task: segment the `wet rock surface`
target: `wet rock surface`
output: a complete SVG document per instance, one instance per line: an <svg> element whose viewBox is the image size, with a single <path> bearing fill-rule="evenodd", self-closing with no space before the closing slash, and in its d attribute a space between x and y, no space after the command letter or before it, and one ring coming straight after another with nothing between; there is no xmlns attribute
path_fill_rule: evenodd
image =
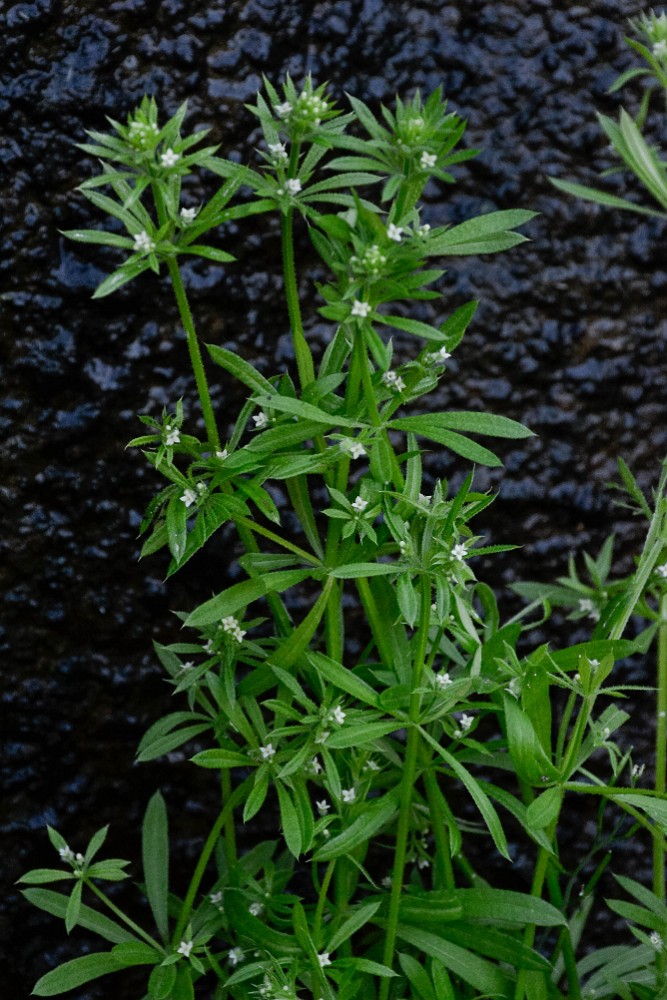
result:
<svg viewBox="0 0 667 1000"><path fill-rule="evenodd" d="M138 857L138 820L153 789L161 785L170 803L184 873L205 828L211 783L186 764L133 766L134 750L147 725L172 705L151 650L151 639L174 640L178 624L170 610L190 608L209 595L229 561L229 539L164 585L162 556L137 564L139 518L157 483L138 454L123 451L125 442L139 432L136 413L158 413L183 395L190 422L198 421L183 338L166 283L149 275L99 304L90 295L117 257L66 243L58 230L98 226L102 218L73 189L97 168L74 148L86 129L106 127L105 116L120 119L149 91L169 115L187 97L189 128L208 126L223 149L252 159L258 136L245 105L266 76L326 79L341 102L346 91L372 102L442 84L453 108L470 121L465 144L483 148L481 157L457 169L457 186L428 188L428 221L455 223L483 211L525 206L542 213L526 230L533 241L496 258L455 258L430 315L438 320L472 297L483 303L433 405L490 410L526 421L540 437L502 448L504 472L480 472L479 487L500 486L500 496L484 525L493 542L522 541L524 548L491 564L485 577L495 583L562 572L569 551L595 550L615 527L620 568L628 570L642 536L623 511L613 510L604 488L621 453L644 485L655 482L667 442L664 407L667 282L664 223L579 202L552 189L549 175L589 182L612 162L593 110L615 115L620 101L605 90L632 58L622 41L626 20L643 9L631 0L574 5L547 0L427 2L332 2L121 0L104 4L40 0L5 6L2 40L0 179L3 244L0 253L1 365L0 425L7 463L0 487L2 529L3 789L0 843L7 883L0 902L0 938L6 951L2 975L8 996L24 996L47 967L79 953L85 934L67 942L61 924L22 903L10 885L28 868L53 863L43 824L58 826L78 849L96 828L112 821L111 854ZM196 263L187 274L193 309L207 340L230 346L273 371L293 363L281 299L275 224L264 221L227 231L227 245L240 260L230 269ZM242 394L222 381L214 389L220 412L234 414ZM315 308L304 233L296 254L308 303ZM428 463L431 475L457 476L457 462L438 454ZM642 704L624 742L646 747ZM617 195L635 191L633 181L621 174L609 181ZM321 348L327 331L313 313L309 336ZM643 865L637 845L623 863L639 877ZM110 982L80 997L115 997L118 985ZM650 668L638 663L630 679L650 684Z"/></svg>

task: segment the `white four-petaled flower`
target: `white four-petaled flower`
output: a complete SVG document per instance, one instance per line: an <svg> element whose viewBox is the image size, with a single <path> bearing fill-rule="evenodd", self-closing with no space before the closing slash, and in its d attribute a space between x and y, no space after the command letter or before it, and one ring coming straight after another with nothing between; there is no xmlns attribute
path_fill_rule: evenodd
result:
<svg viewBox="0 0 667 1000"><path fill-rule="evenodd" d="M215 456L219 460L223 461L228 458L229 452L226 448L221 451L216 451Z"/></svg>
<svg viewBox="0 0 667 1000"><path fill-rule="evenodd" d="M252 419L255 424L256 429L261 430L268 426L269 420L268 415L263 411L261 411L257 414L253 415Z"/></svg>
<svg viewBox="0 0 667 1000"><path fill-rule="evenodd" d="M259 752L263 760L267 761L272 759L275 755L276 751L272 743L268 743L265 745L259 747Z"/></svg>
<svg viewBox="0 0 667 1000"><path fill-rule="evenodd" d="M437 687L444 689L453 683L448 672L444 671L440 671L439 673L435 674L434 679Z"/></svg>
<svg viewBox="0 0 667 1000"><path fill-rule="evenodd" d="M290 195L295 195L299 193L302 189L302 185L301 181L297 178L290 178L285 181L285 188Z"/></svg>
<svg viewBox="0 0 667 1000"><path fill-rule="evenodd" d="M443 364L452 356L443 345L438 351L427 354L427 358L431 364Z"/></svg>
<svg viewBox="0 0 667 1000"><path fill-rule="evenodd" d="M340 706L336 706L329 714L329 720L341 725L345 722L346 714Z"/></svg>
<svg viewBox="0 0 667 1000"><path fill-rule="evenodd" d="M194 945L193 941L182 940L179 945L177 949L177 953L185 957L189 957Z"/></svg>
<svg viewBox="0 0 667 1000"><path fill-rule="evenodd" d="M390 223L387 228L387 237L391 240L395 242L401 242L403 232L403 228L397 226L393 223Z"/></svg>
<svg viewBox="0 0 667 1000"><path fill-rule="evenodd" d="M198 212L198 209L193 207L191 208L182 207L180 211L179 215L181 222L187 225L193 222Z"/></svg>
<svg viewBox="0 0 667 1000"><path fill-rule="evenodd" d="M331 961L329 952L324 952L318 955L318 960L321 968L328 966L332 964Z"/></svg>
<svg viewBox="0 0 667 1000"><path fill-rule="evenodd" d="M241 948L235 947L237 948L231 948L228 954L228 959L231 965L235 966L244 960L245 954Z"/></svg>
<svg viewBox="0 0 667 1000"><path fill-rule="evenodd" d="M661 39L655 43L652 48L653 55L658 59L663 60L663 59L667 60L667 39Z"/></svg>
<svg viewBox="0 0 667 1000"><path fill-rule="evenodd" d="M172 446L180 442L180 432L178 428L167 423L164 428L165 439L165 444L168 446Z"/></svg>
<svg viewBox="0 0 667 1000"><path fill-rule="evenodd" d="M382 383L393 391L398 392L402 392L405 388L405 382L395 371L389 370L382 375Z"/></svg>
<svg viewBox="0 0 667 1000"><path fill-rule="evenodd" d="M667 579L667 563L665 563L656 567L656 571L663 579Z"/></svg>
<svg viewBox="0 0 667 1000"><path fill-rule="evenodd" d="M290 102L286 101L275 105L274 109L279 118L286 118L292 111L292 106Z"/></svg>
<svg viewBox="0 0 667 1000"><path fill-rule="evenodd" d="M169 168L173 167L180 159L182 157L169 147L165 152L161 154L160 160L163 167Z"/></svg>
<svg viewBox="0 0 667 1000"><path fill-rule="evenodd" d="M460 718L459 722L462 729L466 731L470 729L474 721L474 717L463 713Z"/></svg>
<svg viewBox="0 0 667 1000"><path fill-rule="evenodd" d="M371 311L371 304L367 302L354 299L352 304L350 316L356 316L354 317L367 318Z"/></svg>
<svg viewBox="0 0 667 1000"><path fill-rule="evenodd" d="M320 801L316 801L315 804L319 814L322 816L326 815L329 811L331 807L329 803L325 799Z"/></svg>
<svg viewBox="0 0 667 1000"><path fill-rule="evenodd" d="M135 252L148 253L155 249L155 243L145 230L143 230L134 236L134 246L133 248Z"/></svg>
<svg viewBox="0 0 667 1000"><path fill-rule="evenodd" d="M461 543L457 543L451 550L451 554L453 558L459 561L463 561L467 554L467 550L465 544Z"/></svg>
<svg viewBox="0 0 667 1000"><path fill-rule="evenodd" d="M359 495L351 505L353 510L358 513L363 513L368 506L368 501L364 500Z"/></svg>
<svg viewBox="0 0 667 1000"><path fill-rule="evenodd" d="M252 902L249 906L249 910L250 914L257 917L261 915L264 909L264 905L260 902Z"/></svg>
<svg viewBox="0 0 667 1000"><path fill-rule="evenodd" d="M279 142L268 144L268 150L275 161L285 161L289 158L284 144Z"/></svg>
<svg viewBox="0 0 667 1000"><path fill-rule="evenodd" d="M342 789L341 793L343 802L350 804L354 802L356 798L356 791L353 787L349 789Z"/></svg>
<svg viewBox="0 0 667 1000"><path fill-rule="evenodd" d="M349 454L352 459L358 459L367 455L364 445L352 438L343 438L340 442L340 449Z"/></svg>
<svg viewBox="0 0 667 1000"><path fill-rule="evenodd" d="M188 508L197 502L198 497L196 491L190 488L186 488L183 495L179 499L185 504L186 508Z"/></svg>
<svg viewBox="0 0 667 1000"><path fill-rule="evenodd" d="M437 156L434 154L430 154L427 152L422 152L420 159L420 167L423 169L429 169L434 167L437 161Z"/></svg>

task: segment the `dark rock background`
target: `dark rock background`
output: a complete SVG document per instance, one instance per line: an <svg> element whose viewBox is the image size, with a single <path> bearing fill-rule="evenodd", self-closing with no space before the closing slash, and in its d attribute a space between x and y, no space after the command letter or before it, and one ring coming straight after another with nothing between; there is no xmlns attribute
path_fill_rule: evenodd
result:
<svg viewBox="0 0 667 1000"><path fill-rule="evenodd" d="M89 296L116 256L65 242L58 230L98 225L102 218L73 189L97 168L74 148L88 128L106 128L105 115L122 119L146 91L154 94L167 114L189 99L188 128L210 125L222 148L253 158L255 120L244 108L266 75L275 83L288 71L299 81L308 70L342 101L344 90L374 103L442 84L453 108L470 121L465 143L483 148L481 157L457 169L457 187L428 188L430 221L457 222L481 212L522 206L542 213L526 230L533 242L498 257L453 259L432 315L441 317L473 296L483 300L473 328L457 353L436 405L490 409L526 421L540 436L516 447L501 446L507 465L502 475L481 473L479 486L500 485L500 496L484 525L493 541L522 541L522 550L494 561L485 577L497 584L560 572L570 551L596 550L613 527L619 536L619 566L626 570L641 543L641 529L612 507L604 488L621 453L645 485L655 481L667 444L664 410L667 279L664 223L600 208L561 195L548 184L549 175L590 182L613 162L593 111L616 115L620 100L605 90L634 57L623 43L625 19L643 10L634 0L600 0L578 5L548 0L430 2L426 0L300 3L289 0L112 0L108 3L39 0L0 7L0 120L2 380L0 415L6 458L0 489L2 509L3 795L0 840L6 886L0 897L3 995L19 1000L49 966L80 953L86 935L66 939L61 924L24 904L11 885L26 869L53 863L43 824L56 825L78 850L97 827L112 822L111 853L138 858L138 820L153 789L163 786L180 846L174 867L186 872L206 823L213 783L185 763L133 766L134 747L149 724L171 706L151 649L151 638L169 641L177 632L171 609L190 608L219 585L230 555L224 546L165 585L162 555L138 564L137 526L156 480L124 443L138 432L137 413L157 413L183 395L192 421L197 419L184 342L167 286L150 274L100 304ZM233 345L248 358L265 357L269 373L292 363L273 223L249 221L224 236L240 262L226 270L199 262L188 272L193 309L207 340ZM242 397L235 385L216 384L215 401L232 418ZM306 301L317 303L308 279L309 245L302 233L298 254ZM642 744L649 703L640 704L625 741ZM456 474L457 465L440 456L431 463L432 474ZM633 180L621 175L608 182L619 195L636 190ZM84 995L116 997L120 978ZM312 312L311 337L322 344L327 331ZM640 663L633 679L651 680ZM624 99L634 108L636 85Z"/></svg>

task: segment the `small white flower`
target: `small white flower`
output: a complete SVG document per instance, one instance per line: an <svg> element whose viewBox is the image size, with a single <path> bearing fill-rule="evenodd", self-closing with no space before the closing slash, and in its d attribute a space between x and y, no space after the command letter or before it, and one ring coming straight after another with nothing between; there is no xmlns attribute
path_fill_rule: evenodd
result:
<svg viewBox="0 0 667 1000"><path fill-rule="evenodd" d="M209 899L211 903L217 906L221 904L223 899L223 891L218 891L209 895Z"/></svg>
<svg viewBox="0 0 667 1000"><path fill-rule="evenodd" d="M340 442L340 446L341 450L349 454L352 459L358 459L367 455L364 445L352 438L343 438Z"/></svg>
<svg viewBox="0 0 667 1000"><path fill-rule="evenodd" d="M465 558L467 554L467 550L465 544L459 543L453 547L451 553L452 557L457 560L462 562Z"/></svg>
<svg viewBox="0 0 667 1000"><path fill-rule="evenodd" d="M215 457L221 461L227 460L229 453L226 448L221 451L215 451Z"/></svg>
<svg viewBox="0 0 667 1000"><path fill-rule="evenodd" d="M320 801L316 801L315 804L318 811L319 815L324 816L329 812L331 807L329 803L325 799Z"/></svg>
<svg viewBox="0 0 667 1000"><path fill-rule="evenodd" d="M289 158L284 144L279 142L268 144L268 149L275 161L285 161Z"/></svg>
<svg viewBox="0 0 667 1000"><path fill-rule="evenodd" d="M345 722L346 714L340 706L336 706L329 714L329 720L341 725Z"/></svg>
<svg viewBox="0 0 667 1000"><path fill-rule="evenodd" d="M426 238L430 232L431 226L426 223L419 226L416 230L416 235L421 238Z"/></svg>
<svg viewBox="0 0 667 1000"><path fill-rule="evenodd" d="M78 852L75 854L74 861L78 864L83 864L84 860L84 856L82 853Z"/></svg>
<svg viewBox="0 0 667 1000"><path fill-rule="evenodd" d="M418 497L419 502L426 505L429 505L433 496L420 493L419 492ZM433 610L437 610L434 607Z"/></svg>
<svg viewBox="0 0 667 1000"><path fill-rule="evenodd" d="M521 690L521 680L517 677L513 677L510 681L508 685L508 692L516 698L518 698Z"/></svg>
<svg viewBox="0 0 667 1000"><path fill-rule="evenodd" d="M602 736L604 740L608 739L610 735L610 728L608 727L604 727L602 731Z"/></svg>
<svg viewBox="0 0 667 1000"><path fill-rule="evenodd" d="M650 935L650 941L652 945L657 951L661 951L663 947L663 940L661 936L658 932L654 931Z"/></svg>
<svg viewBox="0 0 667 1000"><path fill-rule="evenodd" d="M388 876L383 877L380 884L381 884L383 888L390 889L392 885L392 879L390 875L386 875Z"/></svg>
<svg viewBox="0 0 667 1000"><path fill-rule="evenodd" d="M249 907L249 913L252 915L257 917L261 915L264 910L264 905L260 902L252 902Z"/></svg>
<svg viewBox="0 0 667 1000"><path fill-rule="evenodd" d="M593 611L594 607L592 600L587 598L581 598L578 602L579 611L584 612L589 612Z"/></svg>
<svg viewBox="0 0 667 1000"><path fill-rule="evenodd" d="M228 633L232 633L239 627L239 623L235 617L230 615L231 616L224 617L221 621L221 625L224 631Z"/></svg>
<svg viewBox="0 0 667 1000"><path fill-rule="evenodd" d="M394 223L390 223L387 229L387 237L391 240L397 242L401 242L403 231L403 227L397 227Z"/></svg>
<svg viewBox="0 0 667 1000"><path fill-rule="evenodd" d="M593 659L589 658L589 662L590 666L594 669L599 666L599 662L601 662L597 659Z"/></svg>
<svg viewBox="0 0 667 1000"><path fill-rule="evenodd" d="M259 752L263 760L267 761L272 759L275 755L276 751L272 743L268 743L265 745L259 747Z"/></svg>
<svg viewBox="0 0 667 1000"><path fill-rule="evenodd" d="M380 765L375 761L370 759L364 764L364 769L373 772L379 772L381 769Z"/></svg>
<svg viewBox="0 0 667 1000"><path fill-rule="evenodd" d="M276 105L275 104L274 109L278 117L285 118L291 114L292 110L292 106L290 102L286 101Z"/></svg>
<svg viewBox="0 0 667 1000"><path fill-rule="evenodd" d="M206 653L211 654L215 651L215 647L213 639L208 639L204 644L202 648Z"/></svg>
<svg viewBox="0 0 667 1000"><path fill-rule="evenodd" d="M422 869L430 867L430 860L424 857L417 858L417 868Z"/></svg>
<svg viewBox="0 0 667 1000"><path fill-rule="evenodd" d="M232 636L237 642L242 643L248 631L240 629L238 626L232 632Z"/></svg>
<svg viewBox="0 0 667 1000"><path fill-rule="evenodd" d="M634 778L639 778L643 775L645 768L645 764L643 763L641 764L634 764L632 768L632 774Z"/></svg>
<svg viewBox="0 0 667 1000"><path fill-rule="evenodd" d="M661 39L655 43L652 48L652 52L655 57L660 60L667 60L667 40Z"/></svg>
<svg viewBox="0 0 667 1000"><path fill-rule="evenodd" d="M163 167L170 168L174 166L181 158L180 154L175 153L174 149L169 148L165 152L161 154L160 160Z"/></svg>
<svg viewBox="0 0 667 1000"><path fill-rule="evenodd" d="M474 721L474 717L463 713L460 718L459 722L461 727L464 731L468 731L471 727Z"/></svg>
<svg viewBox="0 0 667 1000"><path fill-rule="evenodd" d="M324 952L318 955L319 966L323 968L332 964L331 961L329 952Z"/></svg>
<svg viewBox="0 0 667 1000"><path fill-rule="evenodd" d="M188 208L184 207L180 209L179 217L182 223L186 225L191 224L194 220L198 212L198 208Z"/></svg>
<svg viewBox="0 0 667 1000"><path fill-rule="evenodd" d="M322 766L317 756L314 756L311 761L309 767L310 772L315 775L319 774L322 770Z"/></svg>
<svg viewBox="0 0 667 1000"><path fill-rule="evenodd" d="M172 446L180 442L180 432L178 428L166 423L164 430L164 438L166 446Z"/></svg>
<svg viewBox="0 0 667 1000"><path fill-rule="evenodd" d="M148 253L155 249L155 243L144 229L142 231L134 236L134 246L133 248L135 252Z"/></svg>
<svg viewBox="0 0 667 1000"><path fill-rule="evenodd" d="M431 353L427 356L429 361L433 364L444 364L451 357L451 353L447 351L446 347L443 346L435 352Z"/></svg>
<svg viewBox="0 0 667 1000"><path fill-rule="evenodd" d="M69 862L73 862L75 857L74 853L70 847L66 845L66 846L59 848L58 852L61 860Z"/></svg>
<svg viewBox="0 0 667 1000"><path fill-rule="evenodd" d="M302 189L302 185L301 181L297 178L290 178L285 181L285 186L287 193L291 195L295 195L299 193Z"/></svg>
<svg viewBox="0 0 667 1000"><path fill-rule="evenodd" d="M228 954L228 960L232 966L236 966L244 960L245 954L241 948L231 948Z"/></svg>
<svg viewBox="0 0 667 1000"><path fill-rule="evenodd" d="M363 513L367 509L368 505L368 501L364 500L359 495L351 505L353 510L358 513Z"/></svg>
<svg viewBox="0 0 667 1000"><path fill-rule="evenodd" d="M255 424L255 428L259 430L263 429L268 426L269 420L268 415L263 411L261 411L257 414L253 415L252 419Z"/></svg>
<svg viewBox="0 0 667 1000"><path fill-rule="evenodd" d="M341 793L342 795L343 802L350 804L354 802L356 798L356 791L353 787L349 789L342 789Z"/></svg>
<svg viewBox="0 0 667 1000"><path fill-rule="evenodd" d="M667 579L667 563L665 563L656 567L656 571L663 579Z"/></svg>
<svg viewBox="0 0 667 1000"><path fill-rule="evenodd" d="M326 742L330 734L330 732L326 730L322 730L315 739L315 743L322 745Z"/></svg>
<svg viewBox="0 0 667 1000"><path fill-rule="evenodd" d="M198 497L196 492L190 488L186 488L183 495L179 499L185 504L186 508L188 508L197 502Z"/></svg>
<svg viewBox="0 0 667 1000"><path fill-rule="evenodd" d="M181 664L180 667L181 671L186 672L194 668L195 665L193 661L188 661Z"/></svg>
<svg viewBox="0 0 667 1000"><path fill-rule="evenodd" d="M437 161L437 156L434 154L430 154L426 152L422 152L420 159L420 167L423 169L429 169L434 167Z"/></svg>
<svg viewBox="0 0 667 1000"><path fill-rule="evenodd" d="M193 941L188 941L182 940L179 945L177 949L177 953L182 955L187 958L189 957L194 945Z"/></svg>
<svg viewBox="0 0 667 1000"><path fill-rule="evenodd" d="M394 391L399 392L403 391L405 388L404 380L393 370L389 370L383 374L381 380L383 384Z"/></svg>
<svg viewBox="0 0 667 1000"><path fill-rule="evenodd" d="M453 683L452 679L450 677L449 673L445 671L440 671L442 672L436 673L434 678L436 686L443 690Z"/></svg>
<svg viewBox="0 0 667 1000"><path fill-rule="evenodd" d="M207 488L205 483L199 481L196 485L196 490L197 490L199 494L201 494L205 493Z"/></svg>
<svg viewBox="0 0 667 1000"><path fill-rule="evenodd" d="M355 299L352 304L350 315L362 318L367 318L371 311L371 304L367 302Z"/></svg>

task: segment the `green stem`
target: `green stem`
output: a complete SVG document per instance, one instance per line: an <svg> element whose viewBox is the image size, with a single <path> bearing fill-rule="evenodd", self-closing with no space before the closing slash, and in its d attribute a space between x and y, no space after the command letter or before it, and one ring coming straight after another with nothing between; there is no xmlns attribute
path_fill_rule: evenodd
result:
<svg viewBox="0 0 667 1000"><path fill-rule="evenodd" d="M569 925L567 925L560 931L559 942L565 966L569 992L569 1000L582 1000L581 988ZM552 864L548 865L546 879L550 897L553 904L563 913L565 909L564 901L557 875Z"/></svg>
<svg viewBox="0 0 667 1000"><path fill-rule="evenodd" d="M188 923L197 893L209 861L228 818L232 816L234 808L243 801L252 783L254 776L251 776L235 789L226 802L208 836L199 858L186 893L173 937L174 945L179 942Z"/></svg>
<svg viewBox="0 0 667 1000"><path fill-rule="evenodd" d="M196 332L187 297L178 264L175 258L168 258L167 263L181 318L186 334L187 344L205 424L209 447L214 451L221 450L221 444L213 410L202 357Z"/></svg>
<svg viewBox="0 0 667 1000"><path fill-rule="evenodd" d="M282 253L283 257L284 285L299 379L302 390L315 380L314 364L311 352L304 335L299 300L294 257L293 232L293 210L291 207L281 218Z"/></svg>
<svg viewBox="0 0 667 1000"><path fill-rule="evenodd" d="M429 809L434 834L436 850L434 865L433 882L435 889L455 889L455 884L452 864L449 831L441 806L442 793L439 787L432 765L432 755L422 743L422 766Z"/></svg>
<svg viewBox="0 0 667 1000"><path fill-rule="evenodd" d="M537 899L541 898L545 879L549 863L550 853L546 848L540 846L531 888L531 896ZM521 968L518 973L515 991L514 1000L523 1000L525 994L527 970ZM532 948L535 938L536 924L528 924L524 930L523 943L527 948ZM549 834L553 835L553 825Z"/></svg>
<svg viewBox="0 0 667 1000"><path fill-rule="evenodd" d="M318 949L323 945L321 935L324 910L329 889L336 866L336 859L332 859L328 865L322 883L318 897L314 919L313 939Z"/></svg>
<svg viewBox="0 0 667 1000"><path fill-rule="evenodd" d="M409 725L401 786L399 815L397 827L395 851L383 961L389 968L393 967L401 898L403 887L412 808L412 797L417 774L417 764L419 752L419 716L421 704L420 688L426 657L431 615L431 589L429 577L425 573L421 579L421 594L420 617L415 643L409 709ZM380 1000L389 1000L390 978L383 978L380 988Z"/></svg>
<svg viewBox="0 0 667 1000"><path fill-rule="evenodd" d="M657 687L655 761L655 776L654 785L655 793L665 794L667 773L667 593L661 596L659 611L660 615L658 633ZM666 899L665 878L665 853L663 836L654 835L652 842L653 870L653 892L664 905ZM659 975L664 978L667 967L667 956L662 948L657 954L656 962ZM660 830L656 825L656 833Z"/></svg>
<svg viewBox="0 0 667 1000"><path fill-rule="evenodd" d="M234 871L238 859L236 844L236 835L234 819L232 810L230 811L224 823L224 837L225 857L229 871ZM221 801L224 803L228 802L232 795L231 774L231 768L223 768L221 772Z"/></svg>
<svg viewBox="0 0 667 1000"><path fill-rule="evenodd" d="M153 938L131 919L122 912L91 880L86 878L84 882L103 903L108 908L134 932L150 945L164 955L166 949Z"/></svg>

